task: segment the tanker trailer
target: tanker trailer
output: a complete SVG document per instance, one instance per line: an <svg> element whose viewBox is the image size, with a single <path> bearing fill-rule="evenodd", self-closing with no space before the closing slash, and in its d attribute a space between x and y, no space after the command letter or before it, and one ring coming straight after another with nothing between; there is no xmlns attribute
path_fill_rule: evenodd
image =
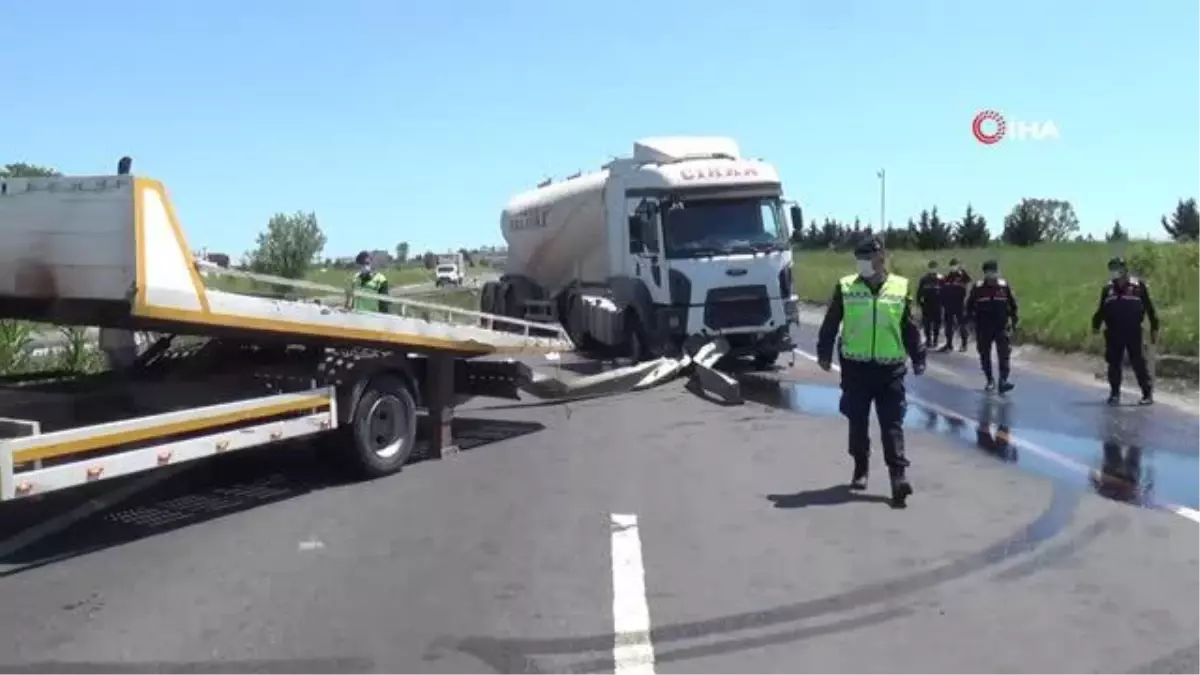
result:
<svg viewBox="0 0 1200 675"><path fill-rule="evenodd" d="M536 321L559 321L581 350L618 351L638 361L656 355L675 355L686 342L722 336L730 342L730 357L751 356L761 367L774 362L782 351L792 349L791 328L797 321L788 220L803 223L798 205L787 211L777 170L763 161L743 159L734 139L708 137L662 137L635 142L632 156L615 159L594 173L577 174L559 182L547 181L513 198L502 212L501 227L509 252L501 279L485 285L481 297L481 311Z"/></svg>

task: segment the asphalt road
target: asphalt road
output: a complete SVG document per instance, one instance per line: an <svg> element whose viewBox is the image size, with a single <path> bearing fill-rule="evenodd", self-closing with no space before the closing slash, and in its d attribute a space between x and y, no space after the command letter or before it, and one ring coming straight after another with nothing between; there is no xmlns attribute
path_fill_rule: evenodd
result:
<svg viewBox="0 0 1200 675"><path fill-rule="evenodd" d="M1143 503L1165 503L1200 509L1200 423L1194 403L1174 400L1167 394L1153 407L1137 407L1136 382L1126 381L1122 407L1108 407L1106 381L1072 382L1048 373L1040 366L1015 355L1012 379L1017 388L1005 397L983 392L984 378L973 342L967 352L930 353L926 377L909 377L909 392L914 399L908 422L941 433L966 437L993 444L1000 427L1031 444L1051 451L1061 459L1047 460L1045 453L1023 452L1016 446L995 449L1004 459L1034 471L1068 480L1091 480L1066 465L1073 462L1104 473L1124 477L1123 482L1136 484L1137 490L1113 488L1112 480L1098 489L1113 497ZM824 397L801 384L788 390L793 405L813 407L836 413L836 398ZM815 355L818 316L807 312L795 337L802 351Z"/></svg>
<svg viewBox="0 0 1200 675"><path fill-rule="evenodd" d="M510 406L482 400L460 411L458 434L467 451L449 460L417 463L392 478L361 484L337 484L305 446L289 446L184 469L111 506L112 495L134 481L8 506L0 523L0 666L2 672L784 672L1198 672L1197 580L1200 527L1180 514L1103 499L1084 481L1019 460L1013 463L969 433L938 423L929 431L918 405L909 414L915 495L906 511L889 508L882 475L864 495L849 494L844 422L830 409L838 380L801 357L793 367L746 379L751 403L726 407L700 400L677 382L646 392L571 404ZM914 395L957 399L974 414L971 390L947 359L945 378L914 378ZM1034 416L1014 427L1011 443L1055 453L1062 449L1024 440L1046 421ZM1034 415L1036 385L1022 373L1012 414ZM1065 416L1100 415L1059 398ZM1096 393L1062 385L1082 402Z"/></svg>

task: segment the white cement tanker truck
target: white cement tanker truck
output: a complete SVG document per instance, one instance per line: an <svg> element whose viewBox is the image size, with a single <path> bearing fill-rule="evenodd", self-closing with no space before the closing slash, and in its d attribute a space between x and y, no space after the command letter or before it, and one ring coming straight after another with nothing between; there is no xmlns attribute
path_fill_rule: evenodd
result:
<svg viewBox="0 0 1200 675"><path fill-rule="evenodd" d="M501 215L501 228L509 250L503 277L481 289L481 311L519 318L561 322L577 346L584 350L616 350L636 359L677 353L687 340L724 336L730 344L732 357L751 356L761 365L773 364L781 352L792 348L790 327L797 321L788 220L803 223L799 205L786 210L779 175L769 163L741 158L738 146L732 138L666 137L636 141L632 157L615 159L596 172L545 183L512 199Z"/></svg>

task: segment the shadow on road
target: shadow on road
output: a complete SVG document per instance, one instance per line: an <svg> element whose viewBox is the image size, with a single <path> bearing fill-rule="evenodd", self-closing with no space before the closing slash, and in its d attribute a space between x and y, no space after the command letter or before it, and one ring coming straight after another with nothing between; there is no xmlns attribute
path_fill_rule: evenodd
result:
<svg viewBox="0 0 1200 675"><path fill-rule="evenodd" d="M890 504L890 500L885 496L854 491L847 485L837 485L826 488L806 491L786 495L776 494L768 495L767 499L774 504L775 508L786 509L795 509L816 506L831 506L855 502Z"/></svg>
<svg viewBox="0 0 1200 675"><path fill-rule="evenodd" d="M100 508L61 529L10 552L0 552L0 577L189 526L350 482L345 475L320 456L315 442L282 444L199 461L111 506ZM7 540L58 519L73 520L71 514L88 508L90 500L100 500L137 480L145 480L145 473L36 498L14 502L0 507L0 539ZM466 451L539 431L545 427L537 422L460 417L454 420L454 434L460 449ZM430 455L419 442L412 463L423 461ZM402 472L395 480L409 479Z"/></svg>

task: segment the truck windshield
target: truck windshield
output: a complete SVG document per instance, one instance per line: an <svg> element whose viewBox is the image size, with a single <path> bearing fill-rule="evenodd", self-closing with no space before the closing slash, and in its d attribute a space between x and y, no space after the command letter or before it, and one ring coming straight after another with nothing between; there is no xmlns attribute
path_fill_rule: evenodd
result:
<svg viewBox="0 0 1200 675"><path fill-rule="evenodd" d="M741 197L728 199L686 199L663 205L664 254L669 258L683 258L783 250L786 246L786 226L782 217L780 201L774 197Z"/></svg>

